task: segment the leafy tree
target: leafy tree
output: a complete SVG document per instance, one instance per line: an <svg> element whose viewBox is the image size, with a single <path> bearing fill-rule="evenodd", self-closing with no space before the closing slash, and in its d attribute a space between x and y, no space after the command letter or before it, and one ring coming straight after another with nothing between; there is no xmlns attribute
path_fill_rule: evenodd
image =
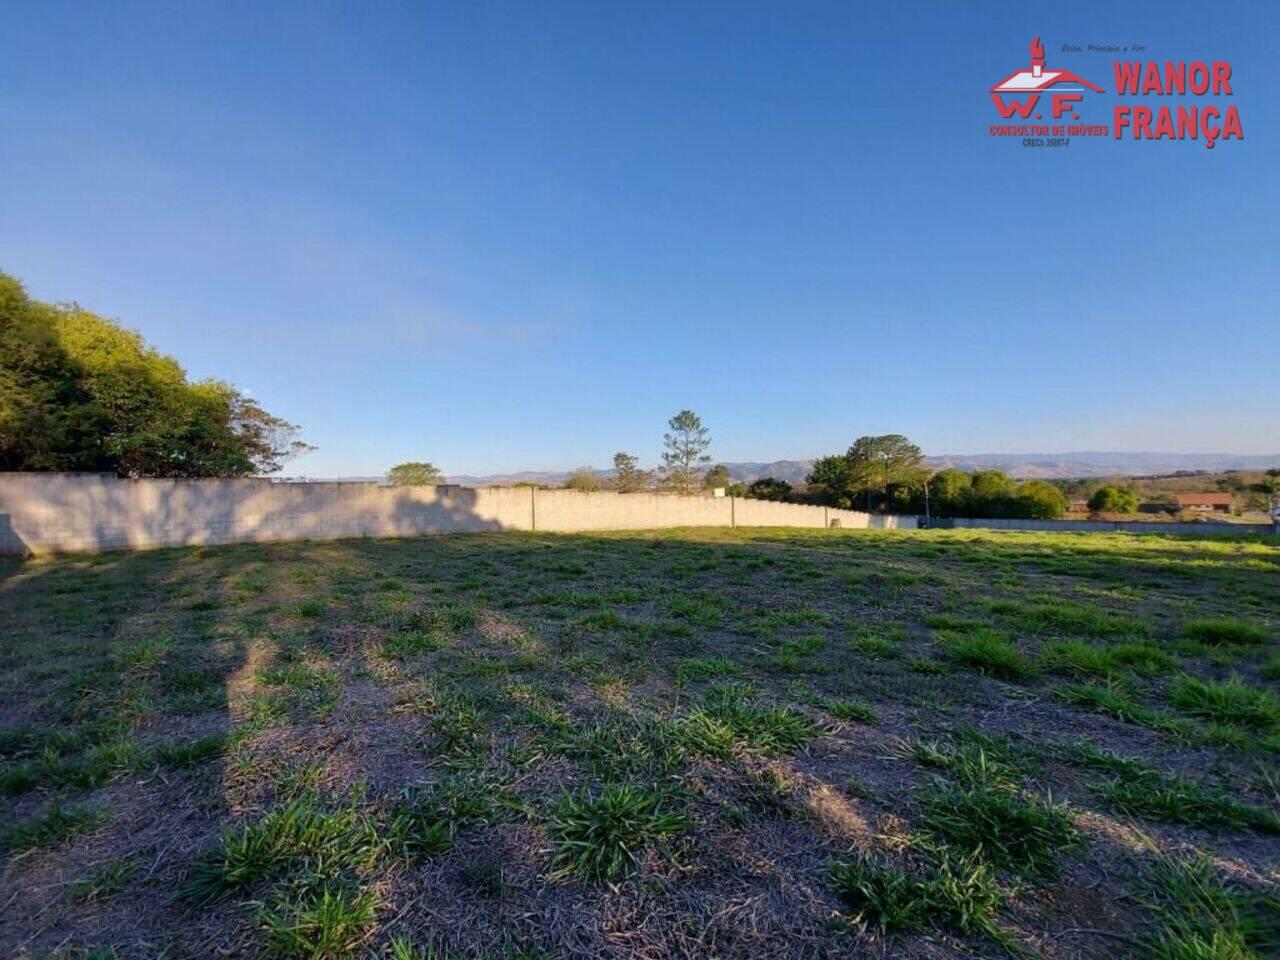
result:
<svg viewBox="0 0 1280 960"><path fill-rule="evenodd" d="M732 484L732 479L726 466L722 464L713 467L704 475L702 483L703 489L710 490L720 487L728 489Z"/></svg>
<svg viewBox="0 0 1280 960"><path fill-rule="evenodd" d="M571 473L565 481L564 488L584 492L595 492L601 489L600 477L594 470L588 467L581 467Z"/></svg>
<svg viewBox="0 0 1280 960"><path fill-rule="evenodd" d="M1133 491L1125 487L1117 485L1105 485L1097 490L1088 500L1088 505L1091 511L1102 513L1130 514L1136 512L1138 505L1138 498Z"/></svg>
<svg viewBox="0 0 1280 960"><path fill-rule="evenodd" d="M848 456L855 465L866 464L856 469L866 472L879 487L887 502L894 486L907 487L920 483L924 477L921 467L923 457L919 447L909 442L905 436L892 434L859 438L850 449Z"/></svg>
<svg viewBox="0 0 1280 960"><path fill-rule="evenodd" d="M971 475L955 468L946 468L933 475L929 480L929 492L931 512L944 516L959 516L965 512L969 498L971 486Z"/></svg>
<svg viewBox="0 0 1280 960"><path fill-rule="evenodd" d="M387 474L387 483L392 486L427 486L439 484L443 479L442 472L435 466L429 462L405 462L392 467Z"/></svg>
<svg viewBox="0 0 1280 960"><path fill-rule="evenodd" d="M624 493L636 492L647 489L652 485L652 479L649 472L640 468L638 457L624 452L616 452L613 458L614 472L612 487L619 492Z"/></svg>
<svg viewBox="0 0 1280 960"><path fill-rule="evenodd" d="M970 477L970 488L967 500L967 512L976 517L1001 517L1007 515L1007 507L1013 496L1016 488L1015 482L1001 471L997 470L975 471Z"/></svg>
<svg viewBox="0 0 1280 960"><path fill-rule="evenodd" d="M1060 488L1048 482L1037 480L1027 480L1018 486L1008 513L1011 516L1039 519L1058 519L1067 512L1067 499Z"/></svg>
<svg viewBox="0 0 1280 960"><path fill-rule="evenodd" d="M663 439L664 447L662 458L667 475L667 483L683 494L691 494L697 482L697 467L710 462L710 457L706 452L710 445L709 431L693 411L683 409L669 421L670 432L665 434Z"/></svg>
<svg viewBox="0 0 1280 960"><path fill-rule="evenodd" d="M868 509L871 505L872 494L876 493L883 506L902 499L908 490L922 486L924 475L921 450L900 434L859 437L845 454L818 458L808 478L810 485L819 488L823 499L830 504L843 507L854 507L860 499Z"/></svg>
<svg viewBox="0 0 1280 960"><path fill-rule="evenodd" d="M726 489L726 494L731 497L738 498L746 498L748 495L748 489L747 485L740 482L731 482Z"/></svg>
<svg viewBox="0 0 1280 960"><path fill-rule="evenodd" d="M791 484L785 481L770 477L758 478L748 486L746 495L755 499L784 502L791 496L793 489Z"/></svg>
<svg viewBox="0 0 1280 960"><path fill-rule="evenodd" d="M816 459L813 468L806 478L810 489L821 501L843 508L852 508L855 490L860 491L850 472L850 466L846 456L841 454L820 457Z"/></svg>
<svg viewBox="0 0 1280 960"><path fill-rule="evenodd" d="M312 448L297 438L297 427L273 415L228 384L214 380L191 382L177 361L147 346L140 335L76 306L55 306L30 299L18 280L0 272L0 470L113 472L132 477L240 476L274 472L288 459Z"/></svg>

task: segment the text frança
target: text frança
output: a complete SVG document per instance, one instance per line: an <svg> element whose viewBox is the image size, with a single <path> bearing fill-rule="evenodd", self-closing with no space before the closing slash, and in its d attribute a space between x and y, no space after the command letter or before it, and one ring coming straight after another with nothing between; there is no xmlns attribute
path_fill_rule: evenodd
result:
<svg viewBox="0 0 1280 960"><path fill-rule="evenodd" d="M1153 107L1142 105L1118 105L1114 107L1114 138L1121 139L1127 129L1133 139L1162 140L1204 139L1206 147L1212 149L1219 139L1244 139L1238 108L1230 104L1223 111L1215 104ZM1232 96L1230 64L1222 61L1171 62L1116 61L1113 65L1118 96L1188 96Z"/></svg>

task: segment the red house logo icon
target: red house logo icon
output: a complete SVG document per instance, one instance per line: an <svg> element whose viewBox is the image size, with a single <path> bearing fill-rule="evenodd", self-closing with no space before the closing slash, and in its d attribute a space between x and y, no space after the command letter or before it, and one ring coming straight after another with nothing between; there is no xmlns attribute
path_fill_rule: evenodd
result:
<svg viewBox="0 0 1280 960"><path fill-rule="evenodd" d="M1017 115L1024 119L1030 118L1038 105L1041 94L1052 92L1052 112L1055 119L1070 111L1083 99L1083 92L1086 88L1099 93L1105 92L1101 88L1070 71L1045 69L1044 45L1037 36L1030 45L1031 62L1030 69L1018 70L990 89L992 100L1001 116L1007 118ZM1021 101L1013 99L1013 95L1024 95ZM1005 95L1010 95L1010 100L1006 102Z"/></svg>

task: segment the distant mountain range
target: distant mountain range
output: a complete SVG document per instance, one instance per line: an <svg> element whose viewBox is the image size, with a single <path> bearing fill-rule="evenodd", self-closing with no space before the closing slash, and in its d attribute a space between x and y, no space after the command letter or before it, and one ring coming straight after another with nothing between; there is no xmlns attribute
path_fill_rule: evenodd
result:
<svg viewBox="0 0 1280 960"><path fill-rule="evenodd" d="M966 471L997 469L1019 478L1067 479L1120 475L1137 476L1192 471L1256 470L1280 467L1280 454L1266 455L1099 452L1069 452L1052 454L1008 454L942 455L926 457L926 464L936 469L952 467ZM803 483L815 461L814 459L724 463L734 481L749 483L762 477L774 477L794 484ZM570 471L527 471L505 474L481 475L450 475L447 481L467 486L508 485L519 483L559 485L569 476ZM600 476L609 476L613 471L601 469Z"/></svg>

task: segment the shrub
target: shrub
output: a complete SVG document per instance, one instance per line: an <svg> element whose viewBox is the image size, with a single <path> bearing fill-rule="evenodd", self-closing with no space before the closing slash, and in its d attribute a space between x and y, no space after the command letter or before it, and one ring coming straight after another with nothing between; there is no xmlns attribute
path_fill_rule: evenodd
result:
<svg viewBox="0 0 1280 960"><path fill-rule="evenodd" d="M1068 505L1065 495L1058 487L1045 481L1035 480L1028 480L1019 485L1009 503L1007 511L1009 516L1037 519L1058 519L1066 513Z"/></svg>
<svg viewBox="0 0 1280 960"><path fill-rule="evenodd" d="M1091 495L1088 501L1089 510L1096 512L1127 514L1136 513L1138 505L1137 496L1129 488L1113 485L1107 485L1100 488Z"/></svg>

